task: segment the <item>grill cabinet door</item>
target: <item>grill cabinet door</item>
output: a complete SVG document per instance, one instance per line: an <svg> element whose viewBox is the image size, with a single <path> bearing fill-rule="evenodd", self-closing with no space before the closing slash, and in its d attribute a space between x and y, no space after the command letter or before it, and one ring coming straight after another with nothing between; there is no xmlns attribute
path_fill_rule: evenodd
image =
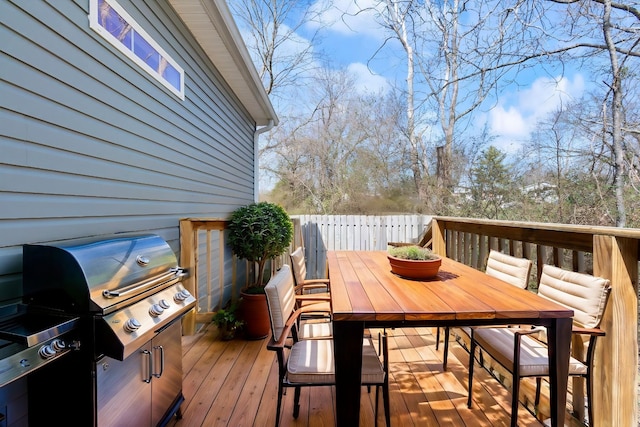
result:
<svg viewBox="0 0 640 427"><path fill-rule="evenodd" d="M147 343L136 352L121 361L108 357L101 358L97 363L96 371L97 403L97 423L98 427L151 426L151 383L144 381L150 379L150 370L151 344Z"/></svg>
<svg viewBox="0 0 640 427"><path fill-rule="evenodd" d="M178 319L171 324L159 333L152 341L152 347L154 362L154 376L151 383L152 387L152 426L156 426L167 415L167 411L172 408L177 399L182 396L182 348L181 344L182 336L180 319ZM161 370L162 363L161 358L164 357L164 365Z"/></svg>

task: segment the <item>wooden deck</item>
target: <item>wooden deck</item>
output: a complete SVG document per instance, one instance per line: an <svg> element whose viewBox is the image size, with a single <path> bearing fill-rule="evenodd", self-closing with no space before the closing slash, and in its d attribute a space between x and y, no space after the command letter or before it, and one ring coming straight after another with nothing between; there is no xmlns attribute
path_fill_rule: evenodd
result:
<svg viewBox="0 0 640 427"><path fill-rule="evenodd" d="M474 385L474 406L471 410L466 407L467 392L468 352L454 341L450 344L449 367L447 372L442 372L442 346L436 352L434 336L427 327L389 330L391 422L393 426L508 426L510 419L510 392L484 370L476 369ZM266 340L249 341L241 339L220 341L216 327L211 324L204 327L195 335L183 337L183 392L186 400L182 405L182 419L170 421L170 427L203 426L273 426L277 393L277 365L274 353L266 349ZM292 389L285 395L280 426L335 426L335 390L331 387L303 388L300 415L296 421L292 416L293 396ZM373 407L375 392L369 393L363 386L361 413L361 426L373 426ZM543 425L521 405L518 426L539 426ZM574 419L568 416L566 425L576 426ZM385 425L381 408L378 425ZM376 338L377 331L371 331Z"/></svg>
<svg viewBox="0 0 640 427"><path fill-rule="evenodd" d="M436 352L434 336L429 328L407 328L387 331L389 335L391 426L509 426L511 394L485 370L476 367L474 386L474 408L468 409L466 404L467 396L468 352L452 339L450 344L449 365L447 372L442 372L442 346ZM198 426L267 426L274 425L277 393L277 363L273 353L266 349L267 340L250 341L239 339L225 341L219 340L217 327L211 324L205 326L195 335L183 337L183 392L186 400L182 405L182 420L173 419L168 426L175 427ZM281 427L294 426L335 426L335 390L331 387L303 388L299 418L295 420L292 415L293 389L285 395L280 423ZM360 426L374 426L374 392L368 393L363 386L360 414ZM518 426L543 426L522 404L518 416ZM575 427L580 425L568 414L565 425ZM384 425L384 409L380 409L378 426ZM378 337L375 329L371 336Z"/></svg>

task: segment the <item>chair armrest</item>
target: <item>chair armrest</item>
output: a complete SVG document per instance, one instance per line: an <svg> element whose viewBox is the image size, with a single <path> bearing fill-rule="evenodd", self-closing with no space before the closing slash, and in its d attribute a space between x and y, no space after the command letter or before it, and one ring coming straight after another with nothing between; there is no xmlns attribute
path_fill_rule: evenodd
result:
<svg viewBox="0 0 640 427"><path fill-rule="evenodd" d="M306 279L303 284L303 286L314 285L328 285L330 282L330 280L326 278L320 278L318 279Z"/></svg>
<svg viewBox="0 0 640 427"><path fill-rule="evenodd" d="M302 309L296 309L292 314L287 320L280 336L277 340L272 336L267 345L268 350L272 350L277 351L282 349L286 347L286 342L289 337L292 327L297 324L297 319L302 313Z"/></svg>
<svg viewBox="0 0 640 427"><path fill-rule="evenodd" d="M316 296L313 294L306 294L302 295L296 295L295 298L296 301L309 301L324 302L328 302L332 299L329 297L320 295Z"/></svg>
<svg viewBox="0 0 640 427"><path fill-rule="evenodd" d="M536 334L542 332L541 328L534 326L530 326L532 327L509 327L509 330L513 332L516 335L531 335Z"/></svg>
<svg viewBox="0 0 640 427"><path fill-rule="evenodd" d="M572 331L572 333L584 335L597 336L605 336L606 332L603 330L599 328L584 328L573 326Z"/></svg>

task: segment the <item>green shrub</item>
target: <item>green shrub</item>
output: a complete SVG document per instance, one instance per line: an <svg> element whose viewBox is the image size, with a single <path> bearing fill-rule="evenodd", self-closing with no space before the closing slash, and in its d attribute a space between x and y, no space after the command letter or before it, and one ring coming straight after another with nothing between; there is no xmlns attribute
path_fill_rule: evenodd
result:
<svg viewBox="0 0 640 427"><path fill-rule="evenodd" d="M392 256L398 258L410 260L430 260L439 258L429 249L424 247L413 245L408 246L403 246L393 247L389 248L388 253Z"/></svg>

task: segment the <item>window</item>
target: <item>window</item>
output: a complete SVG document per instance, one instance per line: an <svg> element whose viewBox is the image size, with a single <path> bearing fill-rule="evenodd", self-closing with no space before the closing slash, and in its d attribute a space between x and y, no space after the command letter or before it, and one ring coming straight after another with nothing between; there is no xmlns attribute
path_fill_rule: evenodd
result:
<svg viewBox="0 0 640 427"><path fill-rule="evenodd" d="M184 71L133 19L115 0L91 0L90 9L90 27L108 41L184 101Z"/></svg>

